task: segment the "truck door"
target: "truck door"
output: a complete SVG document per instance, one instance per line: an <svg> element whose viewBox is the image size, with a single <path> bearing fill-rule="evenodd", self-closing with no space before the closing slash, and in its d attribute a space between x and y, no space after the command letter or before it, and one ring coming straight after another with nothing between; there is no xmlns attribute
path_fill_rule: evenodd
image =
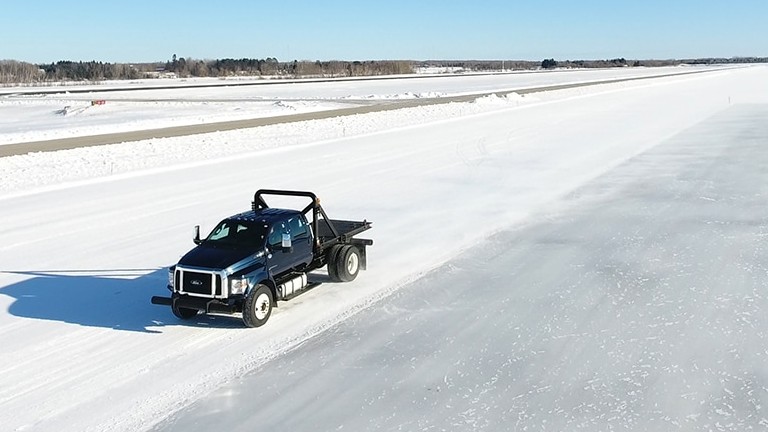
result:
<svg viewBox="0 0 768 432"><path fill-rule="evenodd" d="M303 215L296 215L288 220L288 226L291 238L293 250L293 258L291 267L299 270L312 262L314 258L312 236L309 227Z"/></svg>
<svg viewBox="0 0 768 432"><path fill-rule="evenodd" d="M293 254L289 251L282 248L284 236L290 236L287 225L283 222L277 222L272 227L268 236L267 245L268 254L267 258L267 267L273 277L284 273L292 268Z"/></svg>

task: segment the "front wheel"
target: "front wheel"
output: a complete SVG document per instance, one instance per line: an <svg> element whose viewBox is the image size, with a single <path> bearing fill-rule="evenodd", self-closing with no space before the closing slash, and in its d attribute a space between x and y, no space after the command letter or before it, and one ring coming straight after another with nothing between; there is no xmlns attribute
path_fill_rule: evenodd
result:
<svg viewBox="0 0 768 432"><path fill-rule="evenodd" d="M273 297L272 292L267 286L259 284L253 287L246 296L243 306L243 322L248 327L259 327L265 324L268 320L271 314L273 302Z"/></svg>

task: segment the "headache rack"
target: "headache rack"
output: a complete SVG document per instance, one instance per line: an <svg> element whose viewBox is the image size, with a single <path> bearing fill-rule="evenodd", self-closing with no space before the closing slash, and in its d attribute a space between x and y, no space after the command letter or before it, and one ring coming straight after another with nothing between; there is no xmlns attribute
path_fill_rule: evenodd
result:
<svg viewBox="0 0 768 432"><path fill-rule="evenodd" d="M311 202L300 211L309 220L316 237L316 248L325 249L337 243L358 243L371 245L374 241L361 239L351 239L356 235L371 228L371 222L366 220L360 221L334 220L329 218L320 204L320 200L314 193L306 191L299 191L264 189L260 189L255 193L251 208L256 212L270 207L264 199L264 195L299 197L308 198ZM310 221L309 213L313 214Z"/></svg>

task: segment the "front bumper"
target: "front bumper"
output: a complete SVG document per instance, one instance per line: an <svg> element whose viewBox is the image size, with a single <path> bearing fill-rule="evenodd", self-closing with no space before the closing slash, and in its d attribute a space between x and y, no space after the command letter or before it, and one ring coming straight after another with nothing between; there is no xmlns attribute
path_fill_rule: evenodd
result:
<svg viewBox="0 0 768 432"><path fill-rule="evenodd" d="M227 299L229 300L194 297L182 294L173 293L171 297L154 296L150 299L152 304L169 306L188 309L193 309L209 313L225 313L230 314L242 311L242 302L238 302L237 299Z"/></svg>

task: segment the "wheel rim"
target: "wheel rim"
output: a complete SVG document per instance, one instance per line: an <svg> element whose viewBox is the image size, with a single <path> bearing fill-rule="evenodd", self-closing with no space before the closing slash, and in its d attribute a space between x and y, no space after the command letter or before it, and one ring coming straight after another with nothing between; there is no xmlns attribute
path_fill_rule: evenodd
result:
<svg viewBox="0 0 768 432"><path fill-rule="evenodd" d="M257 320L262 320L266 318L269 312L271 307L269 297L267 294L263 293L257 297L255 304L256 308L255 306L254 314Z"/></svg>
<svg viewBox="0 0 768 432"><path fill-rule="evenodd" d="M359 258L357 254L355 253L351 253L347 261L347 270L349 274L354 274L357 272L359 265Z"/></svg>

